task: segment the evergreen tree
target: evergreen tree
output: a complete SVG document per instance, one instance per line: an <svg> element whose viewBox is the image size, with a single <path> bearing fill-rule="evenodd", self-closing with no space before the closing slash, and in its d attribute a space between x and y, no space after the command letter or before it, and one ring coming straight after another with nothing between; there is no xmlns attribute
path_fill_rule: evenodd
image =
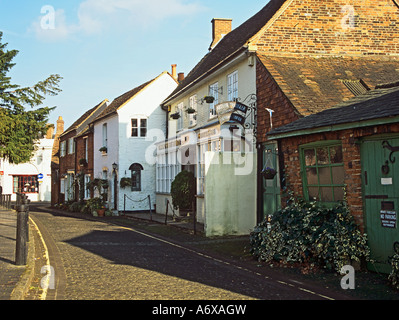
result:
<svg viewBox="0 0 399 320"><path fill-rule="evenodd" d="M15 65L12 61L19 52L16 50L7 51L7 43L3 44L2 39L3 34L0 30L0 158L6 159L11 163L17 164L27 162L30 160L35 150L35 144L47 131L49 113L55 108L44 107L40 107L45 99L45 96L53 96L58 94L61 90L58 86L62 78L58 75L52 75L45 80L39 82L33 86L22 88L19 86L11 83L11 78L6 76ZM25 109L30 106L30 110Z"/></svg>

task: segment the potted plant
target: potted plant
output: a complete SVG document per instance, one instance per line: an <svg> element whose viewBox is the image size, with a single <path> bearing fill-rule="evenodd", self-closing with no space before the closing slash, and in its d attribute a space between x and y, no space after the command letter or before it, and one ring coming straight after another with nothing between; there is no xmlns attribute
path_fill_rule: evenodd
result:
<svg viewBox="0 0 399 320"><path fill-rule="evenodd" d="M204 99L206 103L210 104L214 102L215 98L212 96L205 96Z"/></svg>
<svg viewBox="0 0 399 320"><path fill-rule="evenodd" d="M100 148L99 151L103 153L104 154L108 153L107 152L107 147L104 146Z"/></svg>
<svg viewBox="0 0 399 320"><path fill-rule="evenodd" d="M94 216L100 216L100 217L104 216L106 208L103 200L101 197L94 197L96 198L89 199L86 204L86 206L92 214Z"/></svg>
<svg viewBox="0 0 399 320"><path fill-rule="evenodd" d="M87 164L88 164L86 159L83 158L79 160L79 165L82 167L87 166Z"/></svg>
<svg viewBox="0 0 399 320"><path fill-rule="evenodd" d="M263 169L261 173L264 179L265 179L269 180L274 179L275 175L276 177L277 171L275 169L268 167L267 167Z"/></svg>
<svg viewBox="0 0 399 320"><path fill-rule="evenodd" d="M196 111L194 108L190 107L188 108L186 109L188 110L186 110L188 114L194 114Z"/></svg>
<svg viewBox="0 0 399 320"><path fill-rule="evenodd" d="M178 112L171 114L171 118L175 120L179 119L180 117L180 113Z"/></svg>
<svg viewBox="0 0 399 320"><path fill-rule="evenodd" d="M130 178L123 177L125 178L121 178L120 185L121 189L122 188L130 187L132 184L132 183Z"/></svg>
<svg viewBox="0 0 399 320"><path fill-rule="evenodd" d="M195 199L196 187L196 180L193 173L186 171L182 171L177 175L172 183L171 188L172 203L175 209L179 209L180 215L184 216L189 210L193 209L193 204Z"/></svg>

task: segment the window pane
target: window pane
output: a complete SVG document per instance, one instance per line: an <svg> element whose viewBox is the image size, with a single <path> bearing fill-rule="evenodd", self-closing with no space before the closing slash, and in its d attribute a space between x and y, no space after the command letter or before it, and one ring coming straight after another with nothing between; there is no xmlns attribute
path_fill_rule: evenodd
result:
<svg viewBox="0 0 399 320"><path fill-rule="evenodd" d="M138 120L136 119L132 119L132 127L136 127L137 129L138 125Z"/></svg>
<svg viewBox="0 0 399 320"><path fill-rule="evenodd" d="M331 185L332 181L331 180L330 167L326 167L322 168L319 168L319 180L321 185Z"/></svg>
<svg viewBox="0 0 399 320"><path fill-rule="evenodd" d="M147 131L147 129L142 127L140 129L140 136L142 137L146 137Z"/></svg>
<svg viewBox="0 0 399 320"><path fill-rule="evenodd" d="M343 159L342 148L341 146L335 146L330 148L330 153L331 163L335 164L339 163L343 163Z"/></svg>
<svg viewBox="0 0 399 320"><path fill-rule="evenodd" d="M343 201L344 199L344 189L341 187L336 187L338 188L334 188L334 193L335 201Z"/></svg>
<svg viewBox="0 0 399 320"><path fill-rule="evenodd" d="M344 167L342 166L338 167L332 167L333 184L343 185L344 183Z"/></svg>
<svg viewBox="0 0 399 320"><path fill-rule="evenodd" d="M147 119L141 119L140 121L140 125L143 129L143 127L146 128L147 126Z"/></svg>
<svg viewBox="0 0 399 320"><path fill-rule="evenodd" d="M308 190L309 195L309 199L318 199L319 197L319 188L317 187L309 187Z"/></svg>
<svg viewBox="0 0 399 320"><path fill-rule="evenodd" d="M136 128L132 128L132 137L137 137L138 135L138 129Z"/></svg>
<svg viewBox="0 0 399 320"><path fill-rule="evenodd" d="M334 201L333 196L333 188L331 187L322 187L320 188L321 194L321 201L328 202L332 202Z"/></svg>
<svg viewBox="0 0 399 320"><path fill-rule="evenodd" d="M323 147L321 148L317 148L317 162L320 166L321 165L329 164L328 147Z"/></svg>
<svg viewBox="0 0 399 320"><path fill-rule="evenodd" d="M316 163L315 150L313 149L307 149L309 150L305 150L304 155L305 153L305 165L308 166L312 166L316 165Z"/></svg>
<svg viewBox="0 0 399 320"><path fill-rule="evenodd" d="M318 185L317 169L315 168L308 168L306 169L307 179L308 185Z"/></svg>

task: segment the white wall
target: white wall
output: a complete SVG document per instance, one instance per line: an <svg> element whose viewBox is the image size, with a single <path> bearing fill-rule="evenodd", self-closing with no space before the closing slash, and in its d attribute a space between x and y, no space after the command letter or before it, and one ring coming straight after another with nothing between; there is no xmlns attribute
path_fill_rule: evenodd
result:
<svg viewBox="0 0 399 320"><path fill-rule="evenodd" d="M222 153L216 152L206 152L205 157L206 166L205 197L205 230L206 236L241 235L248 235L256 225L256 177L257 167L256 154L252 153L245 154L226 152Z"/></svg>
<svg viewBox="0 0 399 320"><path fill-rule="evenodd" d="M95 121L94 130L94 151L93 149L94 157L94 178L103 179L103 169L107 167L108 171L107 178L111 188L108 188L108 199L111 200L113 193L113 185L112 174L113 170L112 165L114 163L118 163L118 149L119 145L118 124L118 115L114 115L96 122ZM107 146L108 150L106 155L102 154L99 150L103 145L103 124L107 123L107 138L108 136ZM98 196L97 190L95 196Z"/></svg>
<svg viewBox="0 0 399 320"><path fill-rule="evenodd" d="M119 210L124 210L124 194L128 197L126 204L126 211L134 211L149 210L149 201L146 199L149 195L151 199L151 208L154 209L154 205L156 201L155 189L156 185L156 168L155 164L156 158L155 153L156 149L154 143L165 140L166 128L166 113L160 106L164 99L176 88L177 84L168 73L164 73L120 109L118 110L119 120L119 141L118 184L122 177L131 177L131 172L129 168L132 164L137 163L141 164L144 169L141 174L141 192L132 192L130 187L119 190ZM143 118L147 119L147 138L139 137L131 137L131 118Z"/></svg>
<svg viewBox="0 0 399 320"><path fill-rule="evenodd" d="M38 193L28 193L27 195L30 200L34 202L41 201L51 201L51 163L53 143L54 139L40 139L37 145L37 150L29 163L21 164L17 165L9 164L8 161L1 161L0 171L4 171L4 175L0 177L0 184L3 188L3 194L12 194L12 201L16 201L16 195L13 191L13 176L36 176L39 174L43 174L42 182L39 183L39 188Z"/></svg>

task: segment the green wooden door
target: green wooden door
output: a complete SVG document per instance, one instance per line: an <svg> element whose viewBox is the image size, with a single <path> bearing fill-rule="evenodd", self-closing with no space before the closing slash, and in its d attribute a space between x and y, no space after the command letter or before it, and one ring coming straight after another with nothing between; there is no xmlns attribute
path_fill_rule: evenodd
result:
<svg viewBox="0 0 399 320"><path fill-rule="evenodd" d="M263 168L269 167L276 169L277 175L272 179L266 179L262 178L263 204L263 218L264 218L280 209L281 205L280 184L279 174L278 157L278 148L277 143L271 143L263 145Z"/></svg>
<svg viewBox="0 0 399 320"><path fill-rule="evenodd" d="M397 215L399 208L399 153L392 152L394 147L399 147L399 138L387 139L364 141L361 150L363 178L364 201L366 229L368 235L372 258L376 263L369 263L369 268L377 272L389 273L391 270L389 259L394 253L394 243L399 241L399 234L397 222Z"/></svg>

